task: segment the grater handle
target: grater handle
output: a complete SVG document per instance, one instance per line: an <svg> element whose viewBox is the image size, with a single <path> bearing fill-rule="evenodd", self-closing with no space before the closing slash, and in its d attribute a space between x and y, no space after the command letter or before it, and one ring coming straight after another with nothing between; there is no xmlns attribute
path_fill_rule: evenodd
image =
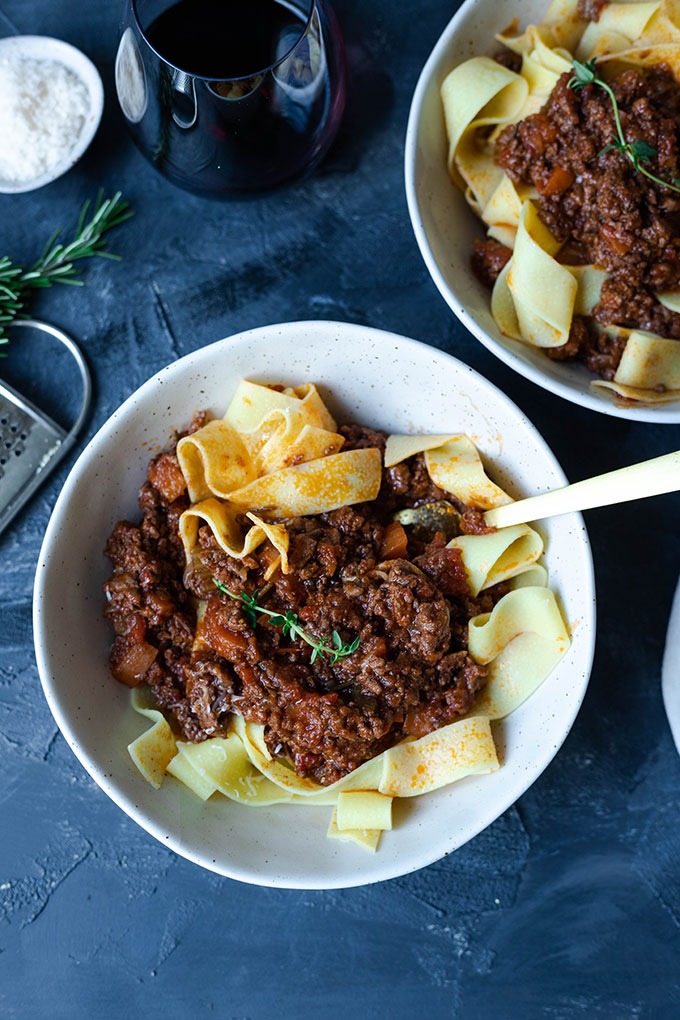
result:
<svg viewBox="0 0 680 1020"><path fill-rule="evenodd" d="M78 345L66 333L54 326L41 320L23 319L13 321L12 327L28 327L48 333L68 349L76 362L82 383L82 397L81 406L77 418L67 434L60 451L60 456L64 455L73 444L89 412L92 394L92 385L90 373L84 357Z"/></svg>
<svg viewBox="0 0 680 1020"><path fill-rule="evenodd" d="M12 327L28 327L47 333L67 348L76 362L79 371L82 387L82 398L79 412L73 424L43 467L37 470L30 481L23 485L8 503L0 515L0 533L7 526L43 482L47 476L73 446L89 412L92 394L92 384L89 370L83 355L78 346L66 333L50 324L39 320L22 319L13 321ZM39 417L57 432L62 432L41 411ZM23 403L28 406L24 398Z"/></svg>

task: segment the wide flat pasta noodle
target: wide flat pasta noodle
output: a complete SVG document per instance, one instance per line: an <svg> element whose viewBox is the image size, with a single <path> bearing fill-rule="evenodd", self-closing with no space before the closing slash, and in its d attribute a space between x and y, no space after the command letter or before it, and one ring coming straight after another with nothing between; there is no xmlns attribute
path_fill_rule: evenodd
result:
<svg viewBox="0 0 680 1020"><path fill-rule="evenodd" d="M496 165L490 152L485 152L477 137L478 130L487 126L509 123L515 119L524 105L528 91L527 82L520 76L487 57L476 57L454 68L442 83L441 94L449 146L448 167L452 178L462 187L468 186L481 207L485 205L497 186L503 173Z"/></svg>
<svg viewBox="0 0 680 1020"><path fill-rule="evenodd" d="M469 652L478 663L490 664L486 685L477 699L473 714L495 719L505 717L521 705L554 669L566 652L570 644L570 637L553 593L550 589L540 586L523 586L506 594L496 605L491 613L481 614L470 621L468 645Z"/></svg>
<svg viewBox="0 0 680 1020"><path fill-rule="evenodd" d="M661 3L615 3L607 6L596 23L588 26L580 45L581 58L597 56L599 66L606 68L607 75L612 76L631 66L653 66L665 63L676 78L680 78L680 3L676 0L661 0Z"/></svg>
<svg viewBox="0 0 680 1020"><path fill-rule="evenodd" d="M417 454L443 445L448 442L457 438L458 434L444 435L414 435L389 434L386 441L384 456L384 467L391 467Z"/></svg>
<svg viewBox="0 0 680 1020"><path fill-rule="evenodd" d="M666 292L661 292L656 295L658 301L673 312L680 313L680 291L668 291Z"/></svg>
<svg viewBox="0 0 680 1020"><path fill-rule="evenodd" d="M268 579L272 571L280 567L283 573L289 573L288 553L290 541L288 532L284 524L271 523L259 517L253 513L249 512L245 515L254 525L262 530L265 536L278 552L279 556L270 567L265 579Z"/></svg>
<svg viewBox="0 0 680 1020"><path fill-rule="evenodd" d="M291 797L281 787L271 783L261 771L254 767L238 734L234 732L225 737L214 737L199 743L177 743L177 759L183 758L208 784L228 798L250 806L266 806L276 803L290 801Z"/></svg>
<svg viewBox="0 0 680 1020"><path fill-rule="evenodd" d="M516 525L481 535L462 535L451 540L447 547L459 549L465 566L471 593L476 597L481 591L498 583L509 579L529 570L541 556L543 551L543 541L538 533L526 525Z"/></svg>
<svg viewBox="0 0 680 1020"><path fill-rule="evenodd" d="M486 204L481 211L480 216L482 220L488 226L487 235L513 249L522 208L522 199L515 186L507 175L503 174L502 178Z"/></svg>
<svg viewBox="0 0 680 1020"><path fill-rule="evenodd" d="M377 849L382 835L382 831L378 829L361 829L339 830L337 823L337 818L336 809L334 809L327 832L327 838L341 841L354 843L366 851L374 853Z"/></svg>
<svg viewBox="0 0 680 1020"><path fill-rule="evenodd" d="M534 29L528 28L530 47L523 52L521 73L529 84L529 93L523 108L518 115L517 120L521 120L539 111L547 100L561 74L571 69L571 56L567 51L550 47L548 43L548 33L540 27Z"/></svg>
<svg viewBox="0 0 680 1020"><path fill-rule="evenodd" d="M599 301L602 285L607 276L606 271L594 266L564 266L551 256L559 250L559 244L541 223L531 202L525 202L512 257L499 275L492 291L491 312L503 335L540 347L561 346L567 341L574 315L588 315ZM557 288L557 299L552 291Z"/></svg>
<svg viewBox="0 0 680 1020"><path fill-rule="evenodd" d="M282 391L246 380L241 380L223 419L228 422L241 433L252 433L262 428L264 422L272 411L286 412L292 409L300 413L304 424L309 424L331 432L337 432L336 423L319 394L315 385L307 384Z"/></svg>
<svg viewBox="0 0 680 1020"><path fill-rule="evenodd" d="M620 335L627 335L627 341L613 380L596 379L590 384L594 388L609 389L622 398L649 404L661 404L677 400L680 395L680 343L676 340L665 339L642 331L612 330L608 331Z"/></svg>
<svg viewBox="0 0 680 1020"><path fill-rule="evenodd" d="M612 381L598 380L591 383L591 386L604 389L609 389L625 400L629 400L644 404L660 404L676 402L680 397L680 390L668 390L664 389L657 391L630 386Z"/></svg>
<svg viewBox="0 0 680 1020"><path fill-rule="evenodd" d="M556 37L556 33L550 25L543 23L539 25L529 25L521 35L516 35L516 25L511 26L509 30L495 37L509 49L522 57L521 75L527 83L528 91L524 103L513 119L516 122L536 113L541 109L561 74L571 68L571 54ZM491 135L491 139L495 141L501 125Z"/></svg>
<svg viewBox="0 0 680 1020"><path fill-rule="evenodd" d="M590 315L600 299L600 295L603 284L607 278L608 274L606 270L592 265L569 266L568 270L577 283L577 288L573 310L573 315Z"/></svg>
<svg viewBox="0 0 680 1020"><path fill-rule="evenodd" d="M345 793L377 793L383 798L398 796L413 796L436 789L466 775L496 770L498 763L488 719L466 717L414 741L405 741L384 752L330 786L324 787L298 775L281 760L272 758L264 742L263 727L247 723L238 717L234 725L249 759L271 782L280 788L284 796L294 794L296 803L306 803L311 806L338 802ZM362 820L367 824L354 826L345 821L340 830L355 829L379 830L386 827L387 805L382 799L373 799L374 815L362 814ZM372 799L367 796L361 810L367 811Z"/></svg>
<svg viewBox="0 0 680 1020"><path fill-rule="evenodd" d="M288 536L283 524L270 523L248 512L252 527L243 527L243 511L261 509L286 517L322 512L374 498L380 485L381 466L379 450L369 449L341 452L345 440L336 430L335 422L313 384L282 391L246 381L240 383L224 419L212 421L178 443L178 459L186 481L192 504L180 517L180 533L188 562L196 545L200 526L207 523L223 552L239 560L253 552L265 539L270 539L280 557L270 565L270 576L279 568L288 573Z"/></svg>
<svg viewBox="0 0 680 1020"><path fill-rule="evenodd" d="M194 433L184 437L177 443L177 457L186 482L191 502L196 503L211 496L224 497L231 491L242 487L256 477L256 468L241 435L228 423L221 420L212 420Z"/></svg>
<svg viewBox="0 0 680 1020"><path fill-rule="evenodd" d="M660 2L629 2L627 3L609 3L603 7L597 20L589 23L583 34L576 52L577 59L586 60L632 48L632 44L642 39L647 44L680 40L674 20L672 5Z"/></svg>
<svg viewBox="0 0 680 1020"><path fill-rule="evenodd" d="M265 540L266 535L261 526L250 527L245 534L238 520L243 510L211 497L185 510L180 517L179 530L187 559L189 561L198 539L198 530L201 523L207 523L224 553L238 559L250 554Z"/></svg>
<svg viewBox="0 0 680 1020"><path fill-rule="evenodd" d="M565 654L565 647L562 643L537 633L520 633L488 666L487 682L472 712L493 719L504 718L523 704L554 670Z"/></svg>
<svg viewBox="0 0 680 1020"><path fill-rule="evenodd" d="M240 434L249 452L255 467L254 477L268 474L289 466L338 452L344 444L344 437L309 422L310 416L300 408L292 408L272 410L254 431Z"/></svg>
<svg viewBox="0 0 680 1020"><path fill-rule="evenodd" d="M339 831L354 830L379 830L384 831L392 829L392 798L374 790L346 790L338 793L336 811L336 823Z"/></svg>
<svg viewBox="0 0 680 1020"><path fill-rule="evenodd" d="M285 393L242 380L223 420L212 420L194 433L182 438L177 447L178 459L186 480L192 503L212 496L227 498L230 492L240 489L258 476L339 451L345 439L337 433L335 423L314 386L302 387L300 395L293 391Z"/></svg>
<svg viewBox="0 0 680 1020"><path fill-rule="evenodd" d="M533 586L547 587L548 583L548 573L546 569L542 564L535 562L531 566L510 578L507 583L510 590L514 590L520 587Z"/></svg>
<svg viewBox="0 0 680 1020"><path fill-rule="evenodd" d="M676 340L667 339L640 331L632 331L629 336L614 377L615 382L622 385L650 389L661 387L668 389L680 389L680 343Z"/></svg>
<svg viewBox="0 0 680 1020"><path fill-rule="evenodd" d="M601 56L598 60L598 65L606 69L607 76L612 77L632 67L651 67L665 64L677 80L680 80L680 46L675 43L662 43L655 45L645 45Z"/></svg>
<svg viewBox="0 0 680 1020"><path fill-rule="evenodd" d="M244 532L239 522L242 512L227 504L221 504L214 500L208 500L189 509L181 516L179 529L188 563L190 562L197 540L199 522L207 523L223 551L236 558L242 558L254 551L267 538L277 551L279 555L272 565L272 570L280 568L284 574L289 572L288 556L289 538L285 525L268 522L249 512L244 515L254 525Z"/></svg>
<svg viewBox="0 0 680 1020"><path fill-rule="evenodd" d="M340 435L305 423L294 435L283 431L278 434L263 447L260 456L261 469L264 474L338 453L346 440Z"/></svg>
<svg viewBox="0 0 680 1020"><path fill-rule="evenodd" d="M425 451L425 460L428 472L435 484L468 505L480 509L488 509L511 502L512 498L487 476L480 456L475 445L467 436L458 435L439 447Z"/></svg>
<svg viewBox="0 0 680 1020"><path fill-rule="evenodd" d="M523 335L516 309L514 296L508 284L508 278L513 269L512 258L501 271L492 290L491 303L491 310L495 321L503 335L529 343L528 337ZM569 322L570 328L574 315L590 315L599 300L602 286L608 275L606 271L593 265L577 266L560 266L566 272L573 278L575 285L572 313ZM564 322L566 327L566 316Z"/></svg>
<svg viewBox="0 0 680 1020"><path fill-rule="evenodd" d="M579 13L578 0L552 0L541 23L535 26L531 25L521 34L517 34L517 19L503 32L497 34L495 38L514 52L520 54L535 47L535 41L538 36L548 47L561 48L573 52L581 37L588 23Z"/></svg>
<svg viewBox="0 0 680 1020"><path fill-rule="evenodd" d="M160 788L169 763L176 753L176 740L169 724L160 711L156 708L146 686L138 686L131 691L131 703L136 712L151 721L153 725L146 730L135 740L128 745L128 752L141 773L154 788Z"/></svg>
<svg viewBox="0 0 680 1020"><path fill-rule="evenodd" d="M260 477L243 488L230 493L229 500L233 507L248 507L261 511L269 511L277 516L288 517L326 512L343 506L375 499L379 491L382 467L380 451L373 448L346 451L288 468Z"/></svg>
<svg viewBox="0 0 680 1020"><path fill-rule="evenodd" d="M167 772L187 787L202 800L206 801L217 791L217 787L198 770L193 765L190 759L183 755L177 753L168 764Z"/></svg>
<svg viewBox="0 0 680 1020"><path fill-rule="evenodd" d="M491 294L490 308L492 316L501 333L505 336L517 340L522 340L520 327L512 294L508 285L508 279L512 266L512 259L510 259L503 268L496 279Z"/></svg>
<svg viewBox="0 0 680 1020"><path fill-rule="evenodd" d="M382 793L391 796L410 797L433 791L469 775L492 772L499 768L499 764L489 722L486 718L468 716L432 732L416 740L403 742L383 753L383 771L378 789Z"/></svg>
<svg viewBox="0 0 680 1020"><path fill-rule="evenodd" d="M531 345L541 347L557 347L565 344L569 336L578 286L569 269L557 262L554 256L561 246L541 221L533 203L526 201L522 210L513 255L504 279L511 296L518 325L520 338Z"/></svg>
<svg viewBox="0 0 680 1020"><path fill-rule="evenodd" d="M568 648L569 640L563 620L553 592L549 588L535 587L524 587L508 593L501 598L492 611L472 618L469 625L468 650L478 663L487 664L496 658L520 633L536 633L554 638L562 653Z"/></svg>

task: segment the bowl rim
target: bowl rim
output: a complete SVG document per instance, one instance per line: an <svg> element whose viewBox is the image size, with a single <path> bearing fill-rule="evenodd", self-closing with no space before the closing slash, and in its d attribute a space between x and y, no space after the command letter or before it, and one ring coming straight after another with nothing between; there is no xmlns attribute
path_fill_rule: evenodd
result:
<svg viewBox="0 0 680 1020"><path fill-rule="evenodd" d="M79 744L77 720L71 718L59 692L59 679L52 676L48 647L50 639L46 622L44 590L47 582L55 537L59 531L61 514L67 507L82 470L86 469L99 444L112 434L138 402L157 389L164 376L183 372L223 349L233 349L237 343L248 344L271 331L298 329L323 332L330 330L358 344L369 334L417 351L420 356L426 351L434 357L455 363L457 369L494 391L511 412L525 421L534 441L559 478L566 483L566 476L543 436L517 405L485 377L453 356L422 342L386 330L324 319L271 324L243 331L193 351L156 372L139 387L112 413L86 445L69 473L56 502L45 533L36 567L33 603L33 624L35 651L41 684L46 700L63 736L81 764L102 790L145 831L179 855L210 871L249 884L265 887L307 889L325 889L357 887L402 876L434 863L475 837L503 814L540 776L557 754L572 727L586 693L593 665L596 633L596 598L591 545L581 514L566 515L577 525L581 540L580 550L586 565L586 575L583 579L585 628L579 628L582 651L583 673L574 677L574 697L561 715L562 724L559 735L510 787L502 798L494 800L463 839L443 852L439 847L405 866L391 867L378 863L368 875L363 874L360 858L353 878L328 876L303 881L287 876L259 877L233 861L219 862L192 848L184 834L169 832L148 815L117 783L115 777Z"/></svg>
<svg viewBox="0 0 680 1020"><path fill-rule="evenodd" d="M78 162L92 142L101 121L104 103L104 91L101 76L91 59L74 45L56 37L35 35L16 35L0 39L0 57L9 52L18 51L21 55L39 60L54 60L63 64L83 82L89 94L89 110L76 144L62 161L51 170L28 181L12 181L0 177L0 193L7 194L26 193L41 188L62 176Z"/></svg>
<svg viewBox="0 0 680 1020"><path fill-rule="evenodd" d="M506 365L545 390L587 409L632 421L639 421L658 424L680 424L680 397L673 407L669 405L626 406L617 402L616 395L606 391L596 394L590 392L578 393L569 383L553 378L532 363L520 358L510 345L520 343L509 338L497 339L489 335L477 322L454 294L441 269L433 251L423 223L420 207L417 173L419 128L424 102L458 29L478 4L480 0L465 0L444 28L420 72L412 98L406 128L404 148L404 180L407 206L412 227L422 258L435 285L451 310L475 338Z"/></svg>

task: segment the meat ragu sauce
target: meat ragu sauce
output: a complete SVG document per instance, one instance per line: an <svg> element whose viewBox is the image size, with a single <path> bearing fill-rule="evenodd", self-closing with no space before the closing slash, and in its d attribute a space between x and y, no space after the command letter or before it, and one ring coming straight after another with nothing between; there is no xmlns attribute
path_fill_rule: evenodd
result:
<svg viewBox="0 0 680 1020"><path fill-rule="evenodd" d="M502 584L475 599L470 596L459 551L446 548L443 534L418 543L392 518L394 510L449 496L432 485L421 454L384 471L380 493L376 501L288 521L290 573L264 578L277 553L267 541L242 561L224 554L207 525L202 527L192 563L188 568L178 530L179 516L190 504L174 449L152 460L140 494L141 524L118 522L105 548L114 572L105 585L105 615L116 632L110 660L113 677L131 686L145 680L160 707L184 739L194 742L226 734L230 712L265 726L266 741L273 755L288 757L298 774L328 785L406 736L419 737L469 711L486 674L467 654L467 624L472 615L490 610L506 589ZM345 644L359 638L358 650L334 663L322 654L311 663L312 649L260 616L254 629L244 617L241 603L219 592L217 580L233 593L258 593L258 603L278 612L295 612L307 633L328 640L336 630ZM384 449L385 435L357 425L339 429L346 439L345 449L373 446ZM486 532L479 512L461 506L463 531ZM196 606L200 600L208 603L203 617L197 625Z"/></svg>
<svg viewBox="0 0 680 1020"><path fill-rule="evenodd" d="M611 100L601 88L591 85L575 90L568 85L572 73L563 73L541 111L502 131L496 143L496 160L515 184L531 184L537 189L539 216L557 239L567 242L559 257L567 264L594 264L609 271L593 316L596 323L644 330L666 338L680 340L680 315L659 304L654 292L680 288L680 193L656 184L636 170L628 158L618 150L602 151L617 138ZM658 151L649 168L656 176L672 181L680 176L680 85L664 65L652 69L628 69L610 81L618 103L624 133L628 142L644 141ZM547 351L550 357L561 360L582 360L592 372L607 380L614 376L626 342L599 332L589 318L575 315L567 344ZM495 240L477 241L472 258L473 270L482 281L491 287L512 252Z"/></svg>

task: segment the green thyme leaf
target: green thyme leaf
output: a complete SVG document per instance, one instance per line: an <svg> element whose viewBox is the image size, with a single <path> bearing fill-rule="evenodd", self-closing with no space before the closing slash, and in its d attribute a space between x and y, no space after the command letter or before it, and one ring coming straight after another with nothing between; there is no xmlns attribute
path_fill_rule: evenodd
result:
<svg viewBox="0 0 680 1020"><path fill-rule="evenodd" d="M324 639L317 639L300 625L298 615L290 610L283 614L269 609L258 602L259 590L250 595L244 592L233 592L221 581L213 579L213 583L220 593L240 603L243 614L249 625L255 630L260 615L267 616L271 625L281 628L283 636L301 640L313 648L310 660L312 664L321 656L328 656L332 665L357 651L360 641L358 635L350 644L343 644L342 639L337 631L332 631L332 644L328 644Z"/></svg>
<svg viewBox="0 0 680 1020"><path fill-rule="evenodd" d="M626 138L616 97L610 85L597 75L595 58L584 64L574 59L573 64L574 74L568 83L569 87L577 89L589 83L597 86L606 92L611 103L617 138L601 150L599 155L615 150L620 151L631 163L636 170L659 186L680 192L680 179L674 178L671 182L655 176L645 165L658 155L656 148L643 139L629 142Z"/></svg>
<svg viewBox="0 0 680 1020"><path fill-rule="evenodd" d="M656 148L643 140L639 140L631 143L630 142L629 149L633 156L641 162L647 162L654 158L656 158L658 153Z"/></svg>
<svg viewBox="0 0 680 1020"><path fill-rule="evenodd" d="M596 79L596 62L594 58L589 61L584 63L574 59L573 64L574 75L568 82L569 87L575 89L581 88L588 84L594 83Z"/></svg>
<svg viewBox="0 0 680 1020"><path fill-rule="evenodd" d="M612 150L624 151L625 147L621 143L620 141L616 141L611 143L606 146L600 151L598 155L603 155Z"/></svg>

